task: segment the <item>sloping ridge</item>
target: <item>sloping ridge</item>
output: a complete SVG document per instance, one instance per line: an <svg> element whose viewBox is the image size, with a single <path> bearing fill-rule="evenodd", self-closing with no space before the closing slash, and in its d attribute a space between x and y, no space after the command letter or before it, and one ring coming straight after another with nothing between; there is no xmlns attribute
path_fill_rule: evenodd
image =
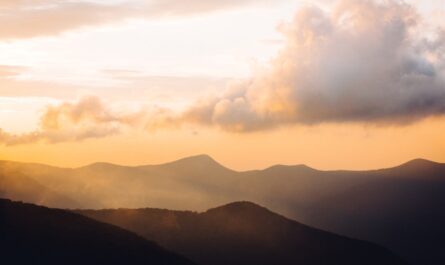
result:
<svg viewBox="0 0 445 265"><path fill-rule="evenodd" d="M52 190L42 185L35 180L26 176L21 173L17 173L13 175L5 174L0 171L0 197L20 201L32 202L39 205L43 205L51 207L64 208L79 208L81 205L75 201Z"/></svg>
<svg viewBox="0 0 445 265"><path fill-rule="evenodd" d="M328 171L312 169L304 166L274 166L268 169L239 172L225 168L206 155L199 155L160 165L133 167L117 166L110 164L98 164L89 170L66 169L35 164L0 161L0 168L10 168L14 174L8 176L14 179L17 172L41 184L46 189L41 192L36 188L31 189L33 196L27 196L23 193L11 193L12 189L4 182L0 184L3 196L51 206L70 207L71 203L50 196L42 202L40 194L49 194L48 189L66 198L75 200L84 208L101 208L117 207L138 208L150 205L166 208L201 210L230 201L245 200L254 201L310 225L352 237L375 242L389 248L414 264L442 265L445 255L443 251L445 214L442 209L445 202L445 163L437 163L423 159L416 159L395 167L374 170L358 171L342 170ZM172 229L176 226L174 218L168 217ZM90 185L93 181L101 185Z"/></svg>
<svg viewBox="0 0 445 265"><path fill-rule="evenodd" d="M89 170L109 170L124 169L131 168L133 167L115 164L106 162L96 162L85 166L76 168L76 170L88 169Z"/></svg>
<svg viewBox="0 0 445 265"><path fill-rule="evenodd" d="M222 165L215 160L211 156L204 154L187 157L177 160L170 162L157 165L146 166L142 166L138 168L151 167L159 167L175 169L190 170L198 170L203 169L207 170L228 171L234 171Z"/></svg>
<svg viewBox="0 0 445 265"><path fill-rule="evenodd" d="M394 169L402 169L406 171L417 172L427 171L438 170L440 169L445 170L445 164L423 159L417 158L419 159L414 159L403 164L393 168Z"/></svg>
<svg viewBox="0 0 445 265"><path fill-rule="evenodd" d="M117 225L160 243L165 247L183 255L200 264L209 265L221 265L225 264L238 265L252 264L259 265L289 265L293 264L308 265L347 265L351 264L376 265L390 265L405 264L402 260L383 248L373 244L344 237L310 227L276 214L265 208L250 202L243 202L232 203L200 213L151 209L90 210L78 211L80 213L92 218Z"/></svg>
<svg viewBox="0 0 445 265"><path fill-rule="evenodd" d="M0 199L0 248L2 253L0 261L5 264L113 264L163 264L192 265L193 263L182 257L165 250L154 243L146 240L130 232L114 226L102 223L68 211L37 206L29 204Z"/></svg>

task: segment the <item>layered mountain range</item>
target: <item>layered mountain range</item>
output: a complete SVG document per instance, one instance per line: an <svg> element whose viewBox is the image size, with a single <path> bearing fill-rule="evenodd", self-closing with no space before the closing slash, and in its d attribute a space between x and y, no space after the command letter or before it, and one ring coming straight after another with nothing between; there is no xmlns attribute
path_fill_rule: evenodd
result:
<svg viewBox="0 0 445 265"><path fill-rule="evenodd" d="M0 196L53 207L78 209L129 208L144 208L149 207L182 210L203 211L209 208L235 201L251 201L265 206L287 217L318 228L350 237L370 241L388 248L413 264L442 264L445 259L445 254L442 250L445 239L445 213L441 210L445 204L445 164L419 159L392 168L363 171L349 171L345 170L327 171L317 170L304 165L289 166L278 165L262 170L255 170L240 172L229 169L219 164L209 156L199 155L164 164L128 167L105 163L97 163L79 168L60 168L37 164L30 164L5 161L0 162Z"/></svg>
<svg viewBox="0 0 445 265"><path fill-rule="evenodd" d="M352 239L315 229L283 217L255 204L247 202L237 202L200 213L182 212L154 209L103 211L81 211L73 212L0 199L0 247L2 251L1 261L7 264L136 264L193 265L192 260L201 265L232 265L245 264L272 265L276 264L327 265L343 264L348 265L362 264L367 265L403 265L408 264L387 250L374 244ZM116 224L129 230L128 231L105 222Z"/></svg>
<svg viewBox="0 0 445 265"><path fill-rule="evenodd" d="M155 243L147 240L135 234L118 227L100 222L68 211L57 209L51 209L40 206L0 199L0 238L1 260L2 264L12 264L16 265L35 264L49 265L64 264L85 264L89 265L106 264L125 264L182 265L193 265L195 264L184 257L162 248Z"/></svg>

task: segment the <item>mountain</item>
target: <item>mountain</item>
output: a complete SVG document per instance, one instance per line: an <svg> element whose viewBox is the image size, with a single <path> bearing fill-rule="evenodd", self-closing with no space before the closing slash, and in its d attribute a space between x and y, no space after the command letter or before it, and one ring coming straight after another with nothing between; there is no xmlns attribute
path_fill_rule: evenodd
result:
<svg viewBox="0 0 445 265"><path fill-rule="evenodd" d="M414 264L441 265L445 259L443 244L445 240L445 213L442 208L445 203L445 164L419 159L392 168L362 171L348 171L344 170L326 171L317 170L304 165L290 166L278 165L262 170L254 170L242 172L233 171L219 164L209 156L199 155L164 164L130 167L99 163L80 168L70 169L3 161L0 165L5 175L11 176L22 175L35 180L46 188L75 201L83 208L136 208L151 207L184 210L188 209L202 211L216 205L221 205L233 201L254 201L288 217L317 228L373 242L388 248Z"/></svg>
<svg viewBox="0 0 445 265"><path fill-rule="evenodd" d="M165 250L154 243L146 240L132 233L115 226L95 221L86 217L64 210L52 209L23 203L0 199L0 248L2 254L0 258L3 264L102 264L163 264L192 265L193 263L182 257Z"/></svg>
<svg viewBox="0 0 445 265"><path fill-rule="evenodd" d="M192 209L201 210L206 209L213 205L241 199L234 193L229 196L225 195L231 192L230 183L237 180L237 173L220 165L207 155L199 155L160 165L128 167L104 163L96 163L83 167L73 169L53 167L37 164L19 163L6 161L0 162L0 168L9 176L15 176L21 174L29 177L42 184L47 188L74 200L79 203L81 208L115 208L122 207L137 208L150 206L174 209ZM63 208L74 208L68 205ZM182 201L179 206L177 201Z"/></svg>
<svg viewBox="0 0 445 265"><path fill-rule="evenodd" d="M45 205L50 207L77 208L81 206L79 203L67 197L57 193L35 181L35 180L20 173L11 175L9 174L4 174L0 170L0 198L8 198L14 200L32 202L39 205Z"/></svg>
<svg viewBox="0 0 445 265"><path fill-rule="evenodd" d="M134 232L159 243L165 247L183 255L200 264L209 265L243 265L247 264L264 265L289 265L293 264L308 265L351 264L374 265L396 265L405 263L385 249L373 244L340 236L327 232L315 229L283 217L255 204L248 202L234 202L202 213L153 209L81 210L76 212L103 222L111 223Z"/></svg>

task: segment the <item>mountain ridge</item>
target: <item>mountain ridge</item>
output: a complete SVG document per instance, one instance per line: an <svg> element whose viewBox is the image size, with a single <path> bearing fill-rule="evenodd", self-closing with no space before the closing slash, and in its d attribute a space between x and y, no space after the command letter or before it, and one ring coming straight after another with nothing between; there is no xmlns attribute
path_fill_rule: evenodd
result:
<svg viewBox="0 0 445 265"><path fill-rule="evenodd" d="M415 264L442 265L441 261L445 259L441 242L445 241L445 232L441 224L445 222L445 214L442 210L445 200L445 164L418 159L391 168L362 171L326 171L316 170L303 165L291 166L276 166L267 169L237 172L224 168L208 156L197 156L165 164L142 167L115 167L108 164L101 164L91 167L73 169L53 168L42 165L32 165L9 163L0 163L0 172L7 173L9 178L22 175L33 179L55 192L79 203L81 208L139 208L143 207L201 211L233 201L251 201L263 205L283 215L321 229L374 242L387 247ZM36 194L29 196L31 202L54 206L59 200L42 200L38 197L44 193L34 189ZM6 195L16 198L9 187L2 188L9 191Z"/></svg>
<svg viewBox="0 0 445 265"><path fill-rule="evenodd" d="M94 162L83 166L73 167L64 167L35 162L28 162L9 160L0 160L0 166L13 163L14 164L48 167L58 169L73 169L73 170L98 167L134 168L134 169L173 165L179 163L185 163L187 162L213 164L212 165L221 167L234 172L243 173L243 172L260 171L268 170L276 168L302 168L322 172L338 171L343 172L367 172L390 169L421 164L426 165L441 166L445 166L445 162L439 162L422 158L415 158L394 166L382 167L371 169L318 169L315 167L309 166L305 164L274 164L263 168L243 170L234 170L220 163L208 154L198 154L177 159L161 163L153 164L131 165L125 165L108 162Z"/></svg>
<svg viewBox="0 0 445 265"><path fill-rule="evenodd" d="M16 202L0 198L0 246L2 253L1 260L7 264L91 264L150 264L195 265L187 259L168 250L163 249L157 244L119 227L106 223L100 222L72 212L60 209L54 209L21 202Z"/></svg>
<svg viewBox="0 0 445 265"><path fill-rule="evenodd" d="M204 264L221 265L225 264L238 265L246 264L269 265L279 264L284 265L298 264L307 265L350 264L385 265L407 264L383 247L367 242L341 236L314 228L287 218L255 203L247 201L239 201L223 205L200 212L162 210L146 208L140 209L110 210L79 210L75 212L97 220L117 225L160 243L162 246L184 255L197 263Z"/></svg>

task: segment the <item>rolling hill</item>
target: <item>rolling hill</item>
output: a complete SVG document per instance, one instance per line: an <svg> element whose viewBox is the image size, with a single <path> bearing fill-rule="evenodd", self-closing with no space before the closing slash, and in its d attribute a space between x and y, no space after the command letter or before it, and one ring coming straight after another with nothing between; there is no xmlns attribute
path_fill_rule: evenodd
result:
<svg viewBox="0 0 445 265"><path fill-rule="evenodd" d="M351 264L374 265L396 265L405 263L385 249L373 244L340 236L327 232L315 229L283 217L255 204L248 202L236 202L199 213L193 212L152 209L87 210L76 212L103 222L111 223L139 234L148 239L154 240L169 249L182 254L200 264L209 265L243 265L247 264L264 265L289 265L293 264L308 265Z"/></svg>
<svg viewBox="0 0 445 265"><path fill-rule="evenodd" d="M63 210L53 209L0 199L0 238L1 260L2 264L43 264L47 265L56 264L125 264L193 265L185 258L163 249L156 244L115 226L99 222L77 214Z"/></svg>
<svg viewBox="0 0 445 265"><path fill-rule="evenodd" d="M414 160L393 168L363 171L321 171L302 165L290 166L278 165L262 170L239 172L224 167L207 155L199 155L164 164L129 167L103 163L97 163L85 167L70 169L4 161L0 163L0 167L6 176L25 176L53 191L80 204L80 208L139 208L150 207L200 211L233 201L253 201L291 218L314 227L352 237L377 243L388 248L414 264L424 264L439 265L445 260L443 245L445 241L445 213L442 209L445 204L445 164L419 159ZM2 190L10 190L3 186Z"/></svg>

